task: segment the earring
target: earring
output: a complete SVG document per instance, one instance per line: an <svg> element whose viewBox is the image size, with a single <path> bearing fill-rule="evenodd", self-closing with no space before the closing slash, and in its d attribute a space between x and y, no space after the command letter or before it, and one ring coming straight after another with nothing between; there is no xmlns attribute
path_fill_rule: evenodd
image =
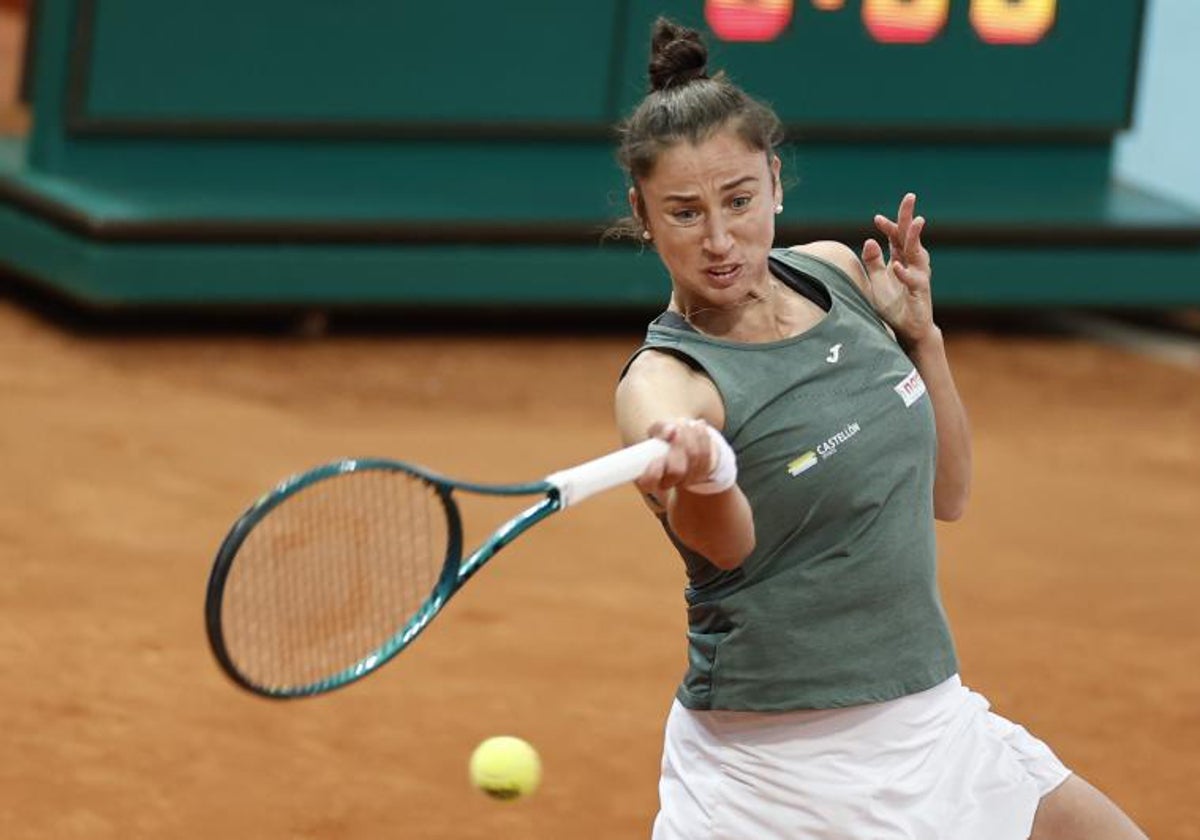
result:
<svg viewBox="0 0 1200 840"><path fill-rule="evenodd" d="M774 211L777 215L782 213L784 208L782 203L775 205Z"/></svg>
<svg viewBox="0 0 1200 840"><path fill-rule="evenodd" d="M652 240L652 233L648 230L644 230L642 233L642 238L647 241Z"/></svg>

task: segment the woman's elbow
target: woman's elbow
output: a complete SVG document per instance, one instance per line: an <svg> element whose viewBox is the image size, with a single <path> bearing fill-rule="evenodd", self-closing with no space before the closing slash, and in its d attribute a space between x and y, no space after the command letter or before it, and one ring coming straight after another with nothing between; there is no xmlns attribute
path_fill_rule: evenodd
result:
<svg viewBox="0 0 1200 840"><path fill-rule="evenodd" d="M710 547L707 552L702 552L706 559L713 565L725 571L731 571L740 567L754 550L756 543L753 533L742 537L736 542Z"/></svg>
<svg viewBox="0 0 1200 840"><path fill-rule="evenodd" d="M712 565L724 571L731 571L739 569L749 555L748 552L744 554L737 553L724 555L715 553L707 555L706 558Z"/></svg>
<svg viewBox="0 0 1200 840"><path fill-rule="evenodd" d="M706 507L693 504L682 505L678 496L672 498L676 502L668 516L669 525L678 538L693 551L718 568L729 571L739 568L756 548L756 532L752 512L744 496L738 491L718 495L695 497L708 500Z"/></svg>
<svg viewBox="0 0 1200 840"><path fill-rule="evenodd" d="M965 491L950 498L944 499L935 499L934 508L934 516L936 520L947 522L954 522L959 520L965 515L969 496Z"/></svg>

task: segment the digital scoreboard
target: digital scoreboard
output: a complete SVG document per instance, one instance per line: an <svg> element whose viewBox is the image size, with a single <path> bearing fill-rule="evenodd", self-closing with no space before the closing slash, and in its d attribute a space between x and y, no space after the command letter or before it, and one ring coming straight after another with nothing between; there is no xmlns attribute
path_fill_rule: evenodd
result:
<svg viewBox="0 0 1200 840"><path fill-rule="evenodd" d="M1029 45L1043 41L1056 19L1058 0L960 0L969 4L969 20L979 39L992 44ZM863 0L861 15L866 31L881 44L923 44L934 40L945 28L949 18L951 0ZM773 41L786 32L796 12L794 0L707 0L705 8L706 21L718 38L729 41L754 42ZM847 0L812 0L813 9L825 12L838 12L847 9Z"/></svg>
<svg viewBox="0 0 1200 840"><path fill-rule="evenodd" d="M210 136L263 132L356 135L610 137L609 128L634 108L646 91L648 41L653 20L663 14L707 33L712 70L723 69L750 93L769 102L795 136L817 137L979 134L1109 137L1129 125L1145 0L754 0L617 0L578 3L544 0L458 4L362 3L293 3L286 0L213 0L183 5L152 0L77 0L72 42L69 119L72 132L140 135L198 133Z"/></svg>
<svg viewBox="0 0 1200 840"><path fill-rule="evenodd" d="M817 132L910 130L915 132L1005 130L1025 134L1113 134L1129 125L1138 60L1144 0L896 0L631 0L631 19L643 26L659 12L709 33L711 68L724 70L748 91L770 102L790 128ZM624 90L633 90L639 73L644 78L644 54L631 48ZM645 44L646 34L633 30L631 44Z"/></svg>

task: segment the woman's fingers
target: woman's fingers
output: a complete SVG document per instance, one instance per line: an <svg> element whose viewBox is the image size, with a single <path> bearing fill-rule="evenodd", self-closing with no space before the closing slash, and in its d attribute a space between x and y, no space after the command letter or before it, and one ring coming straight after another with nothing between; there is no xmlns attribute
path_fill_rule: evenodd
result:
<svg viewBox="0 0 1200 840"><path fill-rule="evenodd" d="M899 236L899 229L897 223L880 214L876 214L874 218L874 222L877 229L888 239L889 243L897 243Z"/></svg>
<svg viewBox="0 0 1200 840"><path fill-rule="evenodd" d="M906 235L914 217L916 198L915 193L909 192L903 198L899 207L897 220L900 231L902 235Z"/></svg>
<svg viewBox="0 0 1200 840"><path fill-rule="evenodd" d="M882 247L876 239L867 239L864 243L861 254L864 266L867 270L869 279L874 281L879 272L886 271L886 263Z"/></svg>
<svg viewBox="0 0 1200 840"><path fill-rule="evenodd" d="M914 218L916 199L915 194L910 192L905 195L900 202L896 222L879 213L873 218L877 229L888 238L891 259L904 259L910 255L910 243L913 238L914 227L920 220L920 225L916 227L917 237L924 225L923 217Z"/></svg>
<svg viewBox="0 0 1200 840"><path fill-rule="evenodd" d="M899 281L907 288L911 291L919 287L921 281L907 268L900 264L893 265L893 271Z"/></svg>
<svg viewBox="0 0 1200 840"><path fill-rule="evenodd" d="M685 419L674 421L657 421L648 428L649 436L661 438L671 444L667 453L649 464L636 483L643 492L654 492L704 480L712 466L712 444L705 420Z"/></svg>
<svg viewBox="0 0 1200 840"><path fill-rule="evenodd" d="M708 433L708 425L704 420L692 419L680 424L673 447L680 452L680 483L688 484L705 480L713 464L712 442Z"/></svg>
<svg viewBox="0 0 1200 840"><path fill-rule="evenodd" d="M924 217L915 217L902 232L901 226L881 216L877 218L877 226L888 238L890 260L900 263L911 264L920 262L923 258L923 248L921 237L926 224ZM881 257L883 248L876 246ZM864 249L864 263L866 260L866 253Z"/></svg>
<svg viewBox="0 0 1200 840"><path fill-rule="evenodd" d="M921 238L926 222L924 217L918 216L913 221L907 233L903 246L904 260L907 264L921 260L923 248Z"/></svg>
<svg viewBox="0 0 1200 840"><path fill-rule="evenodd" d="M888 244L892 250L892 257L898 257L905 249L905 245L912 231L913 217L917 208L917 198L916 193L906 193L904 198L900 199L900 208L896 213L896 222L881 214L875 215L875 225L888 240Z"/></svg>
<svg viewBox="0 0 1200 840"><path fill-rule="evenodd" d="M902 283L909 292L920 294L926 293L930 285L930 278L927 271L896 263L893 267L893 272L898 280Z"/></svg>

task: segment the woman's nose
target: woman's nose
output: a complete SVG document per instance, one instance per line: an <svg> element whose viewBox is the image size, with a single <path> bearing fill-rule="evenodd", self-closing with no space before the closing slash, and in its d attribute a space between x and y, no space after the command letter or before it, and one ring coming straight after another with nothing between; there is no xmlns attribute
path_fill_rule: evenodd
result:
<svg viewBox="0 0 1200 840"><path fill-rule="evenodd" d="M733 240L728 227L720 218L710 222L703 245L707 252L718 255L727 253L732 246Z"/></svg>

